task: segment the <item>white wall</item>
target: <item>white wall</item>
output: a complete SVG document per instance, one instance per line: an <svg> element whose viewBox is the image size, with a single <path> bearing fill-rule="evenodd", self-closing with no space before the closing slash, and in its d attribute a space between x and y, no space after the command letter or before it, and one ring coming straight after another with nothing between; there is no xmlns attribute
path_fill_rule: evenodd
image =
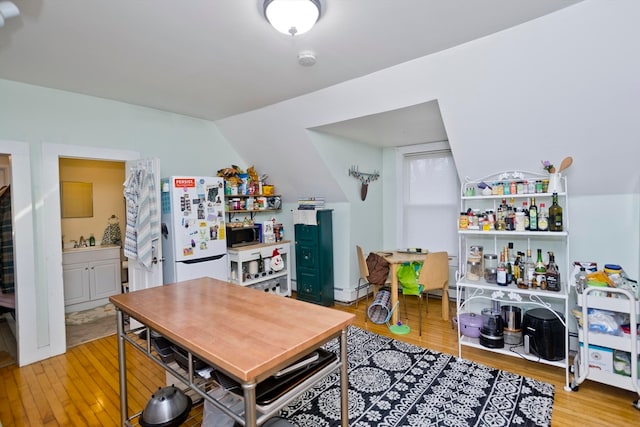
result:
<svg viewBox="0 0 640 427"><path fill-rule="evenodd" d="M369 184L366 199L361 201L361 182L347 173L352 166L357 166L362 173L382 172L382 150L334 136L317 132L310 132L311 142L328 168L331 174L330 179L335 180L348 201L340 204L329 204L335 209L333 222L334 234L334 261L335 299L341 301L353 301L358 280L359 274L355 245L360 245L366 253L372 250L384 249L381 231L386 225L382 222L382 205L387 202L383 196L382 182L388 178L382 173L379 179Z"/></svg>
<svg viewBox="0 0 640 427"><path fill-rule="evenodd" d="M310 137L301 130L437 100L460 177L479 178L505 169L541 172L541 160L549 160L557 164L567 155L574 156L574 164L567 172L571 197L584 197L585 204L604 209L613 194L622 195L620 210L637 213L637 195L640 191L640 173L636 163L640 155L640 123L637 119L637 101L640 97L640 56L636 54L640 49L640 2L633 0L586 1L511 29L442 52L405 63L304 96L217 122L222 132L242 152L250 149L251 141L260 140L264 146L285 148L287 144L296 144L297 148L311 146ZM595 234L578 224L571 238L571 248L610 247L608 263L620 260L633 277L638 275L638 214L619 218L619 227L611 234ZM294 192L309 181L323 180L327 195L341 201L347 197L336 176L326 176L332 164L317 166L315 154L310 159L304 181L287 177ZM383 199L390 200L397 196L390 182L395 173L391 150L385 150L383 157ZM382 220L385 224L394 223L396 215L392 204L384 203ZM384 246L392 247L398 243L386 226L381 232ZM598 208L591 208L584 221L597 222L602 218ZM351 218L344 216L333 220L349 222ZM343 161L334 157L330 162Z"/></svg>

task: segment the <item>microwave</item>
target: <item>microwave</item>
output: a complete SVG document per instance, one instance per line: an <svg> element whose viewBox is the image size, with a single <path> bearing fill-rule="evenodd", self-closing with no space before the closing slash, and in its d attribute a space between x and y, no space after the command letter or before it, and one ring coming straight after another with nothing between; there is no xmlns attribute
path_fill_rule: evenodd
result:
<svg viewBox="0 0 640 427"><path fill-rule="evenodd" d="M226 235L227 247L238 247L261 243L261 227L258 225L251 225L253 226L234 227L226 226Z"/></svg>

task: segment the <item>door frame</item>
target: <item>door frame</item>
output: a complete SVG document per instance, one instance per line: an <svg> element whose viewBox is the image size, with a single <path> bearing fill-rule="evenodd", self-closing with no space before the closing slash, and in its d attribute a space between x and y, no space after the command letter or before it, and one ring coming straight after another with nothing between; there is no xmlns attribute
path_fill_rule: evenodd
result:
<svg viewBox="0 0 640 427"><path fill-rule="evenodd" d="M43 249L47 286L48 290L46 304L48 311L48 319L37 319L46 322L48 326L48 336L41 336L44 345L38 355L38 360L66 352L66 335L64 305L64 291L62 265L62 249L61 216L59 174L59 157L95 160L116 161L125 161L140 159L140 153L135 151L105 148L48 143L42 143L42 151L41 192L42 196L40 214L42 221ZM38 307L32 302L30 307L35 311Z"/></svg>
<svg viewBox="0 0 640 427"><path fill-rule="evenodd" d="M35 265L34 250L33 203L31 179L30 148L29 143L16 141L0 140L0 152L11 156L11 185L14 245L14 253L16 289L15 301L16 307L16 324L17 362L20 367L29 359L25 355L37 351L37 344L33 308L33 302L36 298Z"/></svg>

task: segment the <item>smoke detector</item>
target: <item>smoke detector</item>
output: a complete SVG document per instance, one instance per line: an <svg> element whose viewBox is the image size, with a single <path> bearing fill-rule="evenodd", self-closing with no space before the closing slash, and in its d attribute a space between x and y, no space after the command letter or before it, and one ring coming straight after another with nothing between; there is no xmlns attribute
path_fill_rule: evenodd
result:
<svg viewBox="0 0 640 427"><path fill-rule="evenodd" d="M309 67L315 65L317 61L315 54L311 52L302 52L298 54L298 63L302 66L304 66Z"/></svg>

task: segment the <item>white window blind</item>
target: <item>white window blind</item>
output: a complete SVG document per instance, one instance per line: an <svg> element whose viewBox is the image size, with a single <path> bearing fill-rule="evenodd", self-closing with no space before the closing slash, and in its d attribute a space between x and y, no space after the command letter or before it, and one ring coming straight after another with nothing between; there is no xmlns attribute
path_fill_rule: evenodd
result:
<svg viewBox="0 0 640 427"><path fill-rule="evenodd" d="M457 237L457 228L459 212L459 182L455 165L450 149L440 151L405 154L403 158L403 191L402 228L401 235L404 247L411 248L416 247L428 249L432 251L445 250L451 255L457 255L458 250Z"/></svg>

